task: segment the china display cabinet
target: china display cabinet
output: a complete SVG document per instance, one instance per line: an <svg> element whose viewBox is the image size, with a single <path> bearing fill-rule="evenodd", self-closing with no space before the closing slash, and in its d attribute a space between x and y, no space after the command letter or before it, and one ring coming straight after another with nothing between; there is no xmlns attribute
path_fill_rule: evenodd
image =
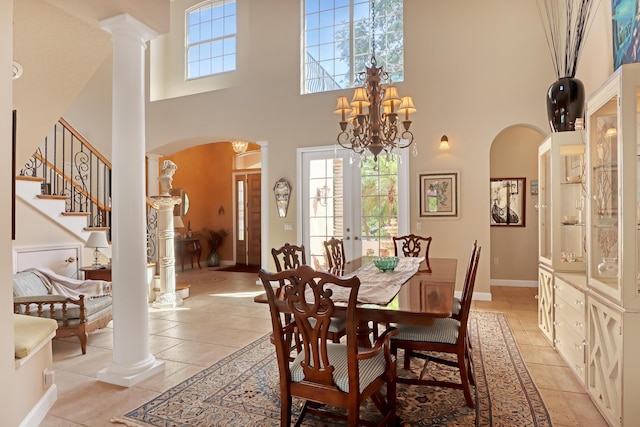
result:
<svg viewBox="0 0 640 427"><path fill-rule="evenodd" d="M554 344L556 349L576 376L584 387L586 378L587 343L586 336L586 278L585 274L567 273L556 273L554 287Z"/></svg>
<svg viewBox="0 0 640 427"><path fill-rule="evenodd" d="M640 330L639 249L640 237L638 218L640 182L638 117L640 113L640 64L628 64L620 67L588 100L586 109L588 186L587 246L589 250L587 260L588 296L587 302L588 332L587 388L591 397L610 424L618 426L636 425L640 417L640 407L635 400L640 393L640 365L636 359L640 349L640 340L636 337Z"/></svg>
<svg viewBox="0 0 640 427"><path fill-rule="evenodd" d="M561 272L584 273L586 264L586 222L585 144L586 135L583 129L572 132L553 133L540 145L538 155L538 200L539 254L538 289L538 324L540 329L550 342L562 353L566 349L566 345L558 345L557 326L556 275ZM577 286L576 292L583 293L585 286ZM574 281L569 282L566 286L573 286Z"/></svg>
<svg viewBox="0 0 640 427"><path fill-rule="evenodd" d="M539 221L539 262L551 268L556 272L585 272L586 253L585 224L586 191L584 154L585 150L585 131L580 131L553 133L539 148L539 169L538 173L539 189L538 217Z"/></svg>

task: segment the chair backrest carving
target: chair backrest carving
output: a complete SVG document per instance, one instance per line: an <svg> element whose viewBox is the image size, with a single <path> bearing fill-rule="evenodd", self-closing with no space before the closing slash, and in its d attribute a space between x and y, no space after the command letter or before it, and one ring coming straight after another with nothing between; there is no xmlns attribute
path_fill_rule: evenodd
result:
<svg viewBox="0 0 640 427"><path fill-rule="evenodd" d="M432 241L432 236L424 237L413 234L403 236L393 237L395 256L397 256L401 253L406 257L417 257L424 256L426 268L421 271L431 272L431 269L429 261L429 253L430 245Z"/></svg>
<svg viewBox="0 0 640 427"><path fill-rule="evenodd" d="M346 262L344 250L344 245L343 240L333 237L324 243L325 249L328 266L328 269L339 270L343 268Z"/></svg>
<svg viewBox="0 0 640 427"><path fill-rule="evenodd" d="M302 265L306 265L306 257L304 245L297 246L286 243L278 249L272 247L271 254L272 254L277 272L298 268Z"/></svg>
<svg viewBox="0 0 640 427"><path fill-rule="evenodd" d="M304 359L301 363L306 384L316 384L320 389L328 387L338 390L332 375L335 368L329 362L329 346L337 345L326 339L332 316L335 310L331 287L346 288L348 292L347 315L347 346L350 389L358 390L357 349L355 310L360 282L358 278L341 279L331 274L316 271L304 264L298 268L277 273L268 273L261 269L259 276L264 286L269 304L274 335L273 340L276 347L281 381L288 381L291 377L289 362L290 347L287 337L294 323L283 323L281 313L281 303L285 306L287 311L293 313L296 327L301 337ZM273 281L285 282L284 290L279 297L269 283Z"/></svg>

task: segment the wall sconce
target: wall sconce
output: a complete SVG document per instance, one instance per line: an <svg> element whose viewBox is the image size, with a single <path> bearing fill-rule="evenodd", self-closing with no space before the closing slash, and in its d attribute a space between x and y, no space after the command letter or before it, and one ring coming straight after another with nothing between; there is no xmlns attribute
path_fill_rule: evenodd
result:
<svg viewBox="0 0 640 427"><path fill-rule="evenodd" d="M440 144L439 146L439 150L449 150L450 148L448 138L445 134L441 138Z"/></svg>
<svg viewBox="0 0 640 427"><path fill-rule="evenodd" d="M284 178L280 178L275 184L273 189L276 201L277 208L279 217L283 218L286 217L290 197L290 193L291 189L290 185Z"/></svg>

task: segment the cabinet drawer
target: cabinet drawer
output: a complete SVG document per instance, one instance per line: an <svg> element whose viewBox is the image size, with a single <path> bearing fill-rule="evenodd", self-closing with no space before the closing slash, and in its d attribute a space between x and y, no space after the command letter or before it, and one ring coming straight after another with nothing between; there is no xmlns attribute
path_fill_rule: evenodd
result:
<svg viewBox="0 0 640 427"><path fill-rule="evenodd" d="M576 333L573 329L564 323L561 322L557 325L555 330L556 336L555 342L556 350L560 353L567 363L583 384L585 383L585 370L586 366L585 359L585 352L586 344L584 338Z"/></svg>
<svg viewBox="0 0 640 427"><path fill-rule="evenodd" d="M576 334L582 337L586 337L586 323L584 311L581 311L582 307L574 302L576 301L570 302L566 301L562 298L557 297L555 304L555 318L556 325L562 323L574 330Z"/></svg>
<svg viewBox="0 0 640 427"><path fill-rule="evenodd" d="M555 284L555 294L557 298L560 298L566 302L572 307L580 313L584 317L586 312L585 309L585 296L582 291L577 289L560 279L556 277Z"/></svg>

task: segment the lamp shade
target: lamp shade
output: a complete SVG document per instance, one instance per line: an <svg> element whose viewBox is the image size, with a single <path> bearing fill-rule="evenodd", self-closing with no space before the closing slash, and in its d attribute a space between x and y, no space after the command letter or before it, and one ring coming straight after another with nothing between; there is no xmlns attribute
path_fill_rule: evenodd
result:
<svg viewBox="0 0 640 427"><path fill-rule="evenodd" d="M388 86L384 92L384 98L382 102L383 107L390 107L392 113L397 106L401 105L402 101L399 95L397 88L394 86Z"/></svg>
<svg viewBox="0 0 640 427"><path fill-rule="evenodd" d="M413 103L412 98L411 96L403 96L402 98L402 102L398 111L398 113L404 113L408 114L413 113L417 111L416 108Z"/></svg>
<svg viewBox="0 0 640 427"><path fill-rule="evenodd" d="M370 106L370 104L366 90L364 87L357 87L354 92L354 96L351 103L351 106L359 108L366 107Z"/></svg>
<svg viewBox="0 0 640 427"><path fill-rule="evenodd" d="M185 226L185 225L181 217L182 216L174 216L174 228L184 228Z"/></svg>
<svg viewBox="0 0 640 427"><path fill-rule="evenodd" d="M340 114L353 111L350 105L346 96L340 96L338 99L336 109L334 110L334 114Z"/></svg>
<svg viewBox="0 0 640 427"><path fill-rule="evenodd" d="M450 149L448 137L445 135L443 135L440 142L439 149L442 150L448 150Z"/></svg>
<svg viewBox="0 0 640 427"><path fill-rule="evenodd" d="M109 245L106 236L105 232L101 231L93 231L90 235L85 245L86 247L93 248L107 248Z"/></svg>

